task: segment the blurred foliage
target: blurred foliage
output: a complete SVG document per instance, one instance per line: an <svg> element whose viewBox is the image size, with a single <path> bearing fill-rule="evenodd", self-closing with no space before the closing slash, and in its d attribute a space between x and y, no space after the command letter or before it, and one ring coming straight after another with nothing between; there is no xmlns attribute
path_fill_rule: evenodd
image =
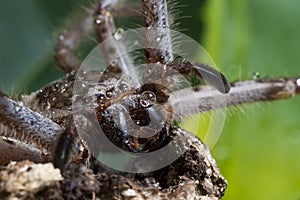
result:
<svg viewBox="0 0 300 200"><path fill-rule="evenodd" d="M187 1L181 0L180 5L187 5L178 8L180 16L188 16L179 20L181 24L178 29L200 41L204 46L222 71L232 80L249 79L253 72L260 72L262 77L290 76L295 77L300 74L300 61L299 57L300 47L300 0L263 0L225 0ZM299 115L300 97L289 100L265 104L261 103L254 106L244 106L236 111L230 111L221 137L213 151L222 172L229 182L229 186L224 199L264 199L300 199L300 158L300 132ZM0 89L14 95L31 92L63 75L56 67L52 58L56 35L63 30L68 21L76 19L74 15L82 10L83 0L75 3L70 0L41 1L35 0L1 0L0 5Z"/></svg>
<svg viewBox="0 0 300 200"><path fill-rule="evenodd" d="M300 97L280 102L255 104L257 106L245 106L236 112L231 111L231 115L227 120L222 136L213 150L216 159L222 172L229 182L229 186L224 199L250 199L300 199L300 161L299 156L300 134L299 115ZM225 1L209 0L205 6L204 13L200 13L200 17L205 17L205 33L203 43L205 47L219 67L226 73L231 80L244 79L250 79L253 72L259 72L262 77L272 77L285 76L296 77L300 75L300 60L298 54L300 50L300 28L299 24L300 14L300 1L294 0L266 0L262 1L256 0L229 0Z"/></svg>

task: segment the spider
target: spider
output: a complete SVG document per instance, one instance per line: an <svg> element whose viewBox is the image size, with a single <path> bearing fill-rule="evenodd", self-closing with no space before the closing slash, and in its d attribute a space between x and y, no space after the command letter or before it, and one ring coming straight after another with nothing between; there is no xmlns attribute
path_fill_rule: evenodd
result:
<svg viewBox="0 0 300 200"><path fill-rule="evenodd" d="M167 1L143 0L140 6L135 4L119 4L119 1L102 0L99 4L94 5L86 11L85 16L81 19L65 35L60 35L55 51L55 58L58 65L66 75L61 79L52 83L29 96L24 96L21 102L15 101L0 91L0 112L1 134L4 138L3 147L13 149L1 152L2 163L11 160L23 160L25 157L36 162L53 162L55 166L63 170L68 163L78 164L87 163L101 151L107 151L107 145L94 145L95 138L91 132L96 132L94 123L99 125L108 139L122 149L129 152L136 153L153 152L170 144L174 138L174 132L181 131L171 119L179 119L185 115L191 115L227 106L232 106L259 101L267 101L285 99L300 93L300 79L295 78L261 79L229 83L224 75L220 72L206 64L189 62L183 58L175 57L172 45ZM125 54L124 45L117 37L120 32L114 25L113 15L117 15L121 11L129 15L136 14L142 16L145 24L144 39L144 52L146 65L145 78L147 83L141 85L129 56ZM82 70L83 63L74 55L73 51L80 43L82 38L94 28L98 42L103 44L101 49L108 67L100 73L94 69ZM172 88L176 86L178 76L190 79L195 78L199 81L205 81L207 85L199 85L188 88L179 89L173 92ZM78 136L78 130L81 126L84 130L82 135ZM131 11L131 7L142 10L140 12ZM180 105L186 105L184 115ZM150 133L151 137L141 137L145 133ZM220 102L225 96L227 104ZM149 123L154 123L155 127L148 127ZM96 82L90 81L97 75ZM96 121L90 122L86 120L91 118ZM97 146L95 150L90 147ZM155 48L150 46L155 43ZM132 82L128 81L129 76Z"/></svg>

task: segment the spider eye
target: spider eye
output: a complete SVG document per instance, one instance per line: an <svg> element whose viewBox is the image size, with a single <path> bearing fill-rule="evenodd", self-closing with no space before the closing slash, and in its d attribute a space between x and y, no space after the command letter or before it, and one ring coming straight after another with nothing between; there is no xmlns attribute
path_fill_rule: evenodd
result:
<svg viewBox="0 0 300 200"><path fill-rule="evenodd" d="M145 91L140 94L130 96L126 101L128 102L126 103L128 108L129 114L132 120L136 125L141 126L146 126L150 124L151 122L151 118L148 109L156 103L156 95L151 91Z"/></svg>
<svg viewBox="0 0 300 200"><path fill-rule="evenodd" d="M163 103L167 101L169 97L167 93L169 93L169 89L159 84L151 83L149 84L145 84L136 90L137 95L133 95L128 102L129 112L130 115L135 124L139 126L148 126L151 122L157 124L161 124L162 120L163 121L161 116L159 115L157 111L153 112L154 108L150 108L153 106L157 103L159 104Z"/></svg>
<svg viewBox="0 0 300 200"><path fill-rule="evenodd" d="M156 103L156 95L151 91L145 91L140 95L140 99L139 101L141 105L143 108L147 108L150 107Z"/></svg>

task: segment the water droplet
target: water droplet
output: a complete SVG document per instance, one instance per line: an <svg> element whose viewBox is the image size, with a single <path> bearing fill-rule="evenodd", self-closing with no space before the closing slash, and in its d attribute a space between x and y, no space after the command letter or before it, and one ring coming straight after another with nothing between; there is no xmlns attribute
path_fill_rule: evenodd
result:
<svg viewBox="0 0 300 200"><path fill-rule="evenodd" d="M260 77L260 73L258 72L254 72L252 75L253 80L258 80Z"/></svg>
<svg viewBox="0 0 300 200"><path fill-rule="evenodd" d="M147 108L153 105L156 101L156 95L151 91L146 91L142 93L140 97L140 104L145 108Z"/></svg>
<svg viewBox="0 0 300 200"><path fill-rule="evenodd" d="M102 21L100 19L96 19L95 22L95 23L99 25L99 23L100 25Z"/></svg>
<svg viewBox="0 0 300 200"><path fill-rule="evenodd" d="M115 60L114 59L111 63L112 68L113 67L116 67L117 65L117 61Z"/></svg>
<svg viewBox="0 0 300 200"><path fill-rule="evenodd" d="M124 91L128 90L128 88L126 84L121 83L118 87L118 88L120 91Z"/></svg>
<svg viewBox="0 0 300 200"><path fill-rule="evenodd" d="M299 77L296 81L297 86L299 86L300 88L300 79Z"/></svg>
<svg viewBox="0 0 300 200"><path fill-rule="evenodd" d="M161 41L161 37L157 37L156 39L156 43L157 42Z"/></svg>
<svg viewBox="0 0 300 200"><path fill-rule="evenodd" d="M107 91L106 94L107 97L110 98L112 97L112 92L111 91Z"/></svg>
<svg viewBox="0 0 300 200"><path fill-rule="evenodd" d="M60 92L60 93L64 93L66 90L66 88L62 88Z"/></svg>
<svg viewBox="0 0 300 200"><path fill-rule="evenodd" d="M64 40L64 35L59 35L58 39L61 41Z"/></svg>
<svg viewBox="0 0 300 200"><path fill-rule="evenodd" d="M133 43L134 46L139 46L139 41L137 40L136 39Z"/></svg>
<svg viewBox="0 0 300 200"><path fill-rule="evenodd" d="M100 94L99 98L102 100L103 100L107 97L103 94Z"/></svg>
<svg viewBox="0 0 300 200"><path fill-rule="evenodd" d="M56 97L54 97L53 96L52 101L55 101L56 99Z"/></svg>
<svg viewBox="0 0 300 200"><path fill-rule="evenodd" d="M113 39L119 40L123 37L124 33L124 30L122 28L118 28L113 37L115 38Z"/></svg>
<svg viewBox="0 0 300 200"><path fill-rule="evenodd" d="M16 112L19 112L21 108L22 107L16 106L15 109Z"/></svg>
<svg viewBox="0 0 300 200"><path fill-rule="evenodd" d="M105 20L103 16L102 15L98 15L96 19L95 18L95 22L98 26L100 24Z"/></svg>
<svg viewBox="0 0 300 200"><path fill-rule="evenodd" d="M131 189L129 189L122 191L122 193L121 194L126 197L133 197L137 196L137 194L135 190Z"/></svg>
<svg viewBox="0 0 300 200"><path fill-rule="evenodd" d="M83 83L80 85L84 88L87 86L85 85L87 84Z"/></svg>
<svg viewBox="0 0 300 200"><path fill-rule="evenodd" d="M156 9L157 8L157 4L155 3L154 2L153 9Z"/></svg>
<svg viewBox="0 0 300 200"><path fill-rule="evenodd" d="M101 94L96 94L98 104L99 103L103 103L106 99L106 95L103 93L99 93Z"/></svg>

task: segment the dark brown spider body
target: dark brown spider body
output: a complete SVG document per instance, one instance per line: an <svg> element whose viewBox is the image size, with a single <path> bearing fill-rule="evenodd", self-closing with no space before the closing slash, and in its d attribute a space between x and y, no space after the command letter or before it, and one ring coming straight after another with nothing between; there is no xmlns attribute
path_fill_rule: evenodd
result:
<svg viewBox="0 0 300 200"><path fill-rule="evenodd" d="M152 130L142 128L150 123L149 113L148 109L151 105L144 105L147 103L143 96L144 91L152 91L158 94L157 99L161 103L167 101L167 95L160 91L156 90L154 85L145 85L139 89L131 88L126 80L119 79L116 75L109 72L104 75L97 85L91 85L87 82L76 81L87 94L82 100L82 107L75 110L72 107L72 99L76 98L76 95L73 95L73 87L76 80L76 72L71 72L61 79L52 83L29 96L22 96L26 106L37 112L41 113L46 116L65 129L69 127L74 126L73 115L77 112L83 111L90 106L95 109L93 111L97 117L100 126L105 134L113 143L122 148L133 152L140 151L152 151L161 147L161 145L166 143L165 139L168 134L167 121L160 121L163 125L161 130L149 138L138 138L145 132L149 132ZM126 118L119 119L116 115L122 113L130 113L132 121L130 122L142 127L138 130L131 130L129 126ZM82 155L83 148L85 148L84 143L81 142L75 130L72 139L77 141L77 150L76 155ZM81 75L93 77L94 72L87 72ZM67 149L71 146L65 144L62 147ZM75 155L75 160L88 158L79 158ZM135 136L128 134L133 131ZM105 147L102 148L105 152Z"/></svg>

